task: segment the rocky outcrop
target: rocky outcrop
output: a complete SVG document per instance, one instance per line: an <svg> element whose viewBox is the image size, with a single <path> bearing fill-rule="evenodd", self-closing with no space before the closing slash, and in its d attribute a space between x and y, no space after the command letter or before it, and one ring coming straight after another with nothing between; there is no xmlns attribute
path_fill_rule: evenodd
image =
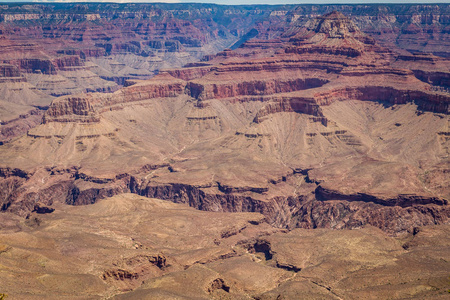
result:
<svg viewBox="0 0 450 300"><path fill-rule="evenodd" d="M364 193L360 193L348 195L342 194L336 191L331 190L318 186L315 192L316 198L321 201L334 200L344 200L350 202L369 202L386 206L390 206L409 207L419 205L434 204L440 206L445 206L449 204L447 200L435 197L427 197L415 195L400 194L395 198L380 198L373 195L369 195Z"/></svg>
<svg viewBox="0 0 450 300"><path fill-rule="evenodd" d="M211 71L213 67L211 66L200 66L198 67L184 67L186 68L167 70L166 72L170 74L172 76L183 80L188 81L202 77Z"/></svg>
<svg viewBox="0 0 450 300"><path fill-rule="evenodd" d="M287 79L257 80L240 82L206 83L189 82L187 86L190 96L196 99L201 100L228 98L240 96L255 95L269 95L296 91L318 87L326 83L326 81L314 78Z"/></svg>
<svg viewBox="0 0 450 300"><path fill-rule="evenodd" d="M1 64L0 67L0 80L4 80L7 78L19 78L23 76L20 73L20 72L16 66L9 64Z"/></svg>
<svg viewBox="0 0 450 300"><path fill-rule="evenodd" d="M350 87L343 89L332 90L314 95L318 105L329 105L334 101L341 101L351 99L366 101L380 101L392 104L400 104L413 103L417 104L419 109L434 112L447 114L449 111L450 97L445 93L439 93L423 91L405 90L387 86L365 86L361 87Z"/></svg>
<svg viewBox="0 0 450 300"><path fill-rule="evenodd" d="M100 48L105 48L105 55L117 54L121 54L132 53L143 57L147 57L153 55L153 51L173 53L182 51L183 49L182 44L177 40L153 40L142 42L135 41L124 43L96 43L95 45Z"/></svg>
<svg viewBox="0 0 450 300"><path fill-rule="evenodd" d="M356 49L352 48L345 48L341 47L335 48L323 47L305 48L293 47L289 47L291 48L286 48L286 53L304 54L306 53L310 54L325 55L340 55L354 58L355 57L359 56L363 53L362 52Z"/></svg>
<svg viewBox="0 0 450 300"><path fill-rule="evenodd" d="M172 78L158 77L158 80L155 80L155 82L150 82L131 86L124 91L124 100L127 102L137 101L142 100L156 98L162 98L175 97L180 95L184 93L186 84L184 81L179 80L175 80Z"/></svg>
<svg viewBox="0 0 450 300"><path fill-rule="evenodd" d="M85 59L89 57L101 57L106 55L106 53L105 49L94 47L96 48L91 48L75 49L62 49L57 51L57 54L68 55L73 55L78 56L82 59Z"/></svg>
<svg viewBox="0 0 450 300"><path fill-rule="evenodd" d="M449 89L450 87L450 73L448 72L431 71L419 70L413 70L415 76L422 81L429 83L435 86L443 87Z"/></svg>
<svg viewBox="0 0 450 300"><path fill-rule="evenodd" d="M253 198L231 193L232 188L228 187L230 193L211 194L207 193L198 187L181 184L159 185L141 185L139 181L135 177L131 177L129 185L131 192L143 196L151 198L156 198L165 200L169 200L176 203L185 203L192 207L200 210L213 211L240 212L267 212L273 209L270 204L269 204L264 201L260 201Z"/></svg>
<svg viewBox="0 0 450 300"><path fill-rule="evenodd" d="M269 115L274 113L285 112L293 112L306 114L318 117L323 117L320 107L313 99L309 98L304 98L290 97L288 98L283 98L277 101L274 101L265 105L264 107L259 110L254 119L253 122L260 123L265 120L265 117ZM323 118L322 121L326 127L326 118Z"/></svg>
<svg viewBox="0 0 450 300"><path fill-rule="evenodd" d="M40 73L49 75L53 75L57 74L59 70L71 70L75 67L81 67L85 65L80 61L80 57L76 55L67 55L51 59L29 58L25 58L18 60L19 66L22 71L28 73Z"/></svg>
<svg viewBox="0 0 450 300"><path fill-rule="evenodd" d="M398 206L386 206L369 203L338 201L330 201L320 202L311 202L309 206L304 206L294 215L292 227L309 228L329 228L342 229L346 228L350 229L360 228L367 224L377 227L391 234L396 234L408 232L413 232L415 226L422 226L448 223L450 211L447 205L443 207L434 205L416 205L405 208Z"/></svg>
<svg viewBox="0 0 450 300"><path fill-rule="evenodd" d="M53 60L53 64L60 70L70 70L74 68L72 67L80 67L85 65L81 62L81 61L79 56L75 55L69 55L71 56L66 55L66 56L59 57Z"/></svg>
<svg viewBox="0 0 450 300"><path fill-rule="evenodd" d="M82 95L78 97L74 96L68 96L59 98L53 101L52 104L46 112L43 119L43 122L46 123L54 121L63 122L77 121L80 122L98 122L99 120L98 116L95 115L93 107L89 99L92 97Z"/></svg>
<svg viewBox="0 0 450 300"><path fill-rule="evenodd" d="M71 185L68 190L65 199L65 203L71 205L86 205L95 203L99 200L107 197L111 197L115 195L120 194L127 192L126 186L120 185L109 186L103 187L102 186L98 187L95 186L91 188L81 189L75 185Z"/></svg>
<svg viewBox="0 0 450 300"><path fill-rule="evenodd" d="M349 36L360 31L358 27L348 18L341 13L336 11L331 12L322 16L319 16L312 20L308 27L308 29L317 33L321 33L326 34L330 38L340 39L344 39Z"/></svg>

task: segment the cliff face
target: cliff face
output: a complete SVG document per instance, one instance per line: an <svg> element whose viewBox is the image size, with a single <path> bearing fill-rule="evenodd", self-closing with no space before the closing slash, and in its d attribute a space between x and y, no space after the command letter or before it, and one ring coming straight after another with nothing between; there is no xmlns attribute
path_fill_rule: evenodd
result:
<svg viewBox="0 0 450 300"><path fill-rule="evenodd" d="M23 79L20 77L22 77L18 69L18 68L13 65L7 64L4 64L0 65L0 77L4 80L11 79L9 80L14 80L14 78L18 78Z"/></svg>
<svg viewBox="0 0 450 300"><path fill-rule="evenodd" d="M429 52L446 57L448 57L448 51L443 49L448 48L447 28L449 7L447 4L421 5L363 5L331 5L324 7L299 7L289 13L289 19L295 23L300 27L309 21L308 13L320 15L335 10L341 12L346 15L352 16L352 19L359 28L379 42L390 47L395 46L408 51Z"/></svg>
<svg viewBox="0 0 450 300"><path fill-rule="evenodd" d="M93 108L87 97L81 97L67 96L69 97L60 98L52 103L51 107L47 110L43 119L44 123L49 122L49 120L58 120L63 122L68 121L82 120L86 119L86 122L98 120L95 118L88 118L95 112ZM76 119L72 119L73 116Z"/></svg>
<svg viewBox="0 0 450 300"><path fill-rule="evenodd" d="M258 212L264 215L269 223L276 227L293 229L298 227L310 229L319 228L352 229L367 225L378 227L387 233L395 235L400 233L411 232L414 227L448 223L450 214L448 201L441 198L412 195L401 195L391 199L385 199L366 194L346 195L317 186L314 196L278 197L262 200L257 195L265 194L268 190L252 188L223 189L213 193L209 190L212 186L204 187L181 184L162 184L149 183L138 172L133 175L126 174L109 179L103 179L87 176L75 169L57 170L40 170L36 173L27 173L19 169L12 170L7 168L2 170L2 184L1 207L2 211L11 211L23 216L27 215L33 208L37 202L50 207L53 202L62 200L67 204L78 206L92 204L101 199L124 193L133 193L150 198L164 199L177 203L183 203L200 210L222 212ZM33 192L27 191L25 187L32 185L36 178L45 174L53 176L52 181ZM165 166L155 166L156 170Z"/></svg>
<svg viewBox="0 0 450 300"><path fill-rule="evenodd" d="M54 49L51 45L47 48L40 45L34 39L27 42L23 40L14 40L14 36L4 37L9 35L4 34L0 40L0 59L3 63L1 83L3 92L2 100L12 103L11 105L31 105L27 108L23 107L9 108L3 107L0 111L0 115L9 114L8 119L15 119L24 114L26 109L29 111L37 107L44 110L48 105L53 97L67 94L94 91L114 91L117 85L103 80L93 73L88 68L78 55L51 55L49 51ZM36 122L29 122L30 125Z"/></svg>
<svg viewBox="0 0 450 300"><path fill-rule="evenodd" d="M327 81L314 78L298 79L279 79L269 80L265 79L241 82L217 83L202 83L190 82L188 88L191 96L199 100L217 99L251 95L268 95L298 91L322 86ZM233 71L248 71L245 68L241 69L238 68Z"/></svg>
<svg viewBox="0 0 450 300"><path fill-rule="evenodd" d="M370 86L366 87L356 87L333 90L323 93L319 93L315 95L317 102L323 105L328 105L335 101L354 99L365 101L380 101L388 103L392 105L399 104L413 103L417 105L419 109L439 113L448 114L449 110L449 97L444 93L436 93L429 91L419 91L403 89L398 89L388 86Z"/></svg>

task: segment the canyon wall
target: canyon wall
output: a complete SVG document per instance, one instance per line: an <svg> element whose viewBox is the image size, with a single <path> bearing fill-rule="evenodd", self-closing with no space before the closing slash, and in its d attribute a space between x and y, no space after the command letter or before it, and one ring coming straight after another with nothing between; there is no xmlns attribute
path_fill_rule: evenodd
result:
<svg viewBox="0 0 450 300"><path fill-rule="evenodd" d="M358 228L369 223L393 235L413 231L416 226L448 223L450 214L445 176L447 170L449 93L445 89L448 61L433 55L398 54L370 38L342 13L331 12L302 27L294 19L283 35L283 20L278 13L264 27L280 29L265 39L274 38L278 42L267 43L261 37L245 42L235 50L225 50L181 69L169 69L148 80L133 79L126 81L126 86L112 93L75 93L54 99L43 116L42 123L19 138L14 138L14 130L8 130L4 135L12 138L1 146L0 158L2 162L0 205L2 210L26 216L39 204L51 206L54 200L72 205L92 204L101 199L126 192L187 204L200 210L234 212L261 212L273 226L285 228ZM137 34L134 30L110 31L110 38L99 31L86 29L86 38L75 31L72 40L76 42L92 41L105 50L105 57L89 61L77 52L64 51L53 57L41 58L23 57L19 66L3 64L3 78L13 80L25 70L26 80L38 80L41 76L59 76L65 72L94 70L108 76L106 60L111 68L127 68L124 64L111 58L123 51L150 58L141 52L146 45L170 55L199 45L192 39L175 39L186 30L194 30L203 44L209 41L192 21L165 16L163 20L143 28L145 34L153 30L155 35L168 34L168 40L158 42L154 39L136 43ZM35 44L28 53L46 53ZM205 30L222 27L213 22ZM248 12L248 19L256 11L241 7ZM29 106L48 108L33 101ZM86 73L85 82L95 79ZM113 46L115 38L121 46Z"/></svg>
<svg viewBox="0 0 450 300"><path fill-rule="evenodd" d="M450 212L447 200L434 197L422 197L414 195L400 195L395 198L382 199L368 194L347 195L325 189L318 185L312 196L285 197L280 196L261 201L257 195L264 194L265 190L251 190L256 197L242 195L243 190L221 189L214 193L208 190L214 186L202 187L176 183L163 185L148 182L140 175L125 174L106 180L85 176L75 169L53 169L41 170L36 173L30 173L17 169L4 168L0 170L2 191L0 204L2 211L8 210L26 216L34 207L35 203L51 206L54 201L62 201L71 205L83 205L92 204L106 197L131 192L145 197L162 199L178 203L184 203L199 210L227 212L259 212L266 216L268 222L276 227L292 229L297 227L304 228L323 228L346 229L359 228L365 225L372 225L394 235L406 232L412 232L415 227L436 224L448 224ZM53 184L48 184L33 192L27 191L22 186L45 173L60 178ZM159 169L164 166L154 166Z"/></svg>

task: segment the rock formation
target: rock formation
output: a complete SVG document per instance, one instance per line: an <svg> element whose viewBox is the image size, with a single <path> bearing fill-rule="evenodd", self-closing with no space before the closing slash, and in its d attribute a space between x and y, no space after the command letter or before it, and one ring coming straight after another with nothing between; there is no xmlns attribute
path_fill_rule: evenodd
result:
<svg viewBox="0 0 450 300"><path fill-rule="evenodd" d="M310 18L337 10L352 16L357 25L366 33L370 33L377 41L402 54L398 67L412 70L417 78L445 89L448 84L448 67L445 62L439 62L439 71L419 63L416 59L424 53L448 57L449 42L447 38L446 23L449 5L348 5L306 6L284 5L247 7L192 4L68 4L55 5L42 4L30 5L3 5L0 11L0 61L16 66L27 82L48 95L58 96L88 92L113 92L129 80L150 78L164 69L197 63L202 58L206 60L225 48L235 49L245 43L248 49L254 50L246 54L256 58L261 51L283 47L283 38L302 29ZM23 130L8 130L8 137L4 141L13 138L39 122L37 119L15 127ZM7 119L17 119L31 110L24 109L18 114L12 114ZM340 51L356 51L351 55L356 55L358 50L343 47ZM408 51L413 51L415 58L408 58ZM305 51L305 48L297 47L294 51ZM225 51L222 55L235 55ZM440 58L431 56L434 61ZM7 109L5 115L12 111Z"/></svg>
<svg viewBox="0 0 450 300"><path fill-rule="evenodd" d="M179 297L264 299L297 298L300 293L319 298L362 298L375 291L377 297L446 297L448 269L444 262L447 258L450 188L449 173L449 60L443 57L392 50L360 30L353 20L336 11L309 20L303 28L301 18L285 23L280 17L289 13L273 10L269 24L255 24L259 31L245 36L233 50L227 49L181 68L163 70L149 80L127 79L122 89L109 93L70 92L53 100L30 84L38 86L39 76L53 76L55 87L63 72L89 68L108 73L100 50L90 62L79 59L81 52L66 52L37 61L30 57L0 66L0 76L10 89L15 83L26 96L1 102L2 108L23 106L23 117L2 121L2 135L11 141L0 144L0 265L8 265L9 276L0 278L4 290L19 299L36 292L35 286L45 286L40 295L70 295L127 298ZM169 53L210 41L206 38L176 40L181 21L164 16L162 23L138 27L144 32L167 33L172 39L110 45L96 30L73 31L72 40L100 40L108 55L120 55L120 50L138 52L150 45ZM59 270L69 253L74 258L65 274ZM77 14L84 24L98 15ZM30 258L18 266L13 260L22 254ZM15 283L29 281L26 289L17 292ZM17 15L4 20L27 20L31 15ZM34 44L25 53L41 52ZM197 27L186 21L185 28L194 31ZM74 291L72 282L87 288ZM37 68L47 74L30 73Z"/></svg>
<svg viewBox="0 0 450 300"><path fill-rule="evenodd" d="M448 110L450 98L447 92L433 85L446 79L423 80L416 77L418 70L431 69L432 60L419 59L413 70L400 67L409 66L410 56L400 56L379 45L371 38L360 31L352 21L340 13L334 12L311 21L305 29L288 31L281 41L264 48L256 58L250 58L257 40L244 44L232 53L208 58L208 62L181 69L164 72L150 80L130 82L127 87L110 94L84 94L61 97L54 100L44 115L42 124L28 131L27 135L2 147L2 160L8 169L19 168L27 178L4 174L4 184L9 190L1 200L3 208L25 216L37 200L48 205L47 193L56 189L67 203L75 205L93 203L104 197L125 192L186 203L198 209L216 211L255 211L263 213L273 225L288 228L303 227L356 228L368 223L393 234L409 231L416 226L449 222L448 182L444 179L448 162ZM23 186L32 185L41 176L50 176L51 181L30 194ZM35 152L36 147L45 153Z"/></svg>

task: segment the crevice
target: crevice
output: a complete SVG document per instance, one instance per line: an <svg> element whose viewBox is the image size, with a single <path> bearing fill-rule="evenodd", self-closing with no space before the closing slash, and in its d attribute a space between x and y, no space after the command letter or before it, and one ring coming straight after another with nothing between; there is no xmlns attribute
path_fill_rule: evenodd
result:
<svg viewBox="0 0 450 300"><path fill-rule="evenodd" d="M258 240L254 241L242 241L237 244L241 246L250 253L255 254L261 254L263 255L263 259L267 261L272 259L273 257L274 252L272 251L270 242L265 240Z"/></svg>
<svg viewBox="0 0 450 300"><path fill-rule="evenodd" d="M277 260L276 267L278 268L285 269L283 270L291 271L297 273L301 271L301 268L290 264L285 264L279 263Z"/></svg>
<svg viewBox="0 0 450 300"><path fill-rule="evenodd" d="M216 257L210 259L204 260L195 261L193 264L184 266L185 268L186 269L196 264L203 264L201 265L212 263L221 260L225 260L231 258L240 256L237 252L233 250L234 251L224 254L220 255Z"/></svg>
<svg viewBox="0 0 450 300"><path fill-rule="evenodd" d="M327 290L328 291L339 299L344 299L342 298L337 294L333 291L331 287L321 284L313 280L310 280L310 282L318 286L319 287L320 287Z"/></svg>

